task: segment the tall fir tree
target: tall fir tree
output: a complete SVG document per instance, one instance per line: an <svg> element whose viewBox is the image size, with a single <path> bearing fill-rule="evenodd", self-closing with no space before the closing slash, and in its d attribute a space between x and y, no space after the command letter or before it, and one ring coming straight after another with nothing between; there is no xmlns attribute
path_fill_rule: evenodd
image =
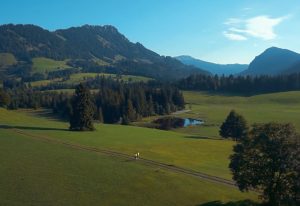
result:
<svg viewBox="0 0 300 206"><path fill-rule="evenodd" d="M98 110L98 114L97 118L99 122L103 123L104 122L102 110L102 107L99 107Z"/></svg>
<svg viewBox="0 0 300 206"><path fill-rule="evenodd" d="M70 119L70 130L79 131L89 131L94 130L93 121L94 107L89 89L84 85L83 84L79 84L76 89L72 101L72 109L73 113Z"/></svg>
<svg viewBox="0 0 300 206"><path fill-rule="evenodd" d="M219 134L224 138L232 138L236 141L240 140L241 139L246 136L248 132L248 128L247 123L245 119L242 115L237 114L233 109L229 114L226 119L223 123L220 128Z"/></svg>
<svg viewBox="0 0 300 206"><path fill-rule="evenodd" d="M128 99L127 102L126 106L126 110L125 113L127 113L127 118L128 116L129 121L131 121L131 122L136 120L137 117L136 112L133 107L132 101Z"/></svg>

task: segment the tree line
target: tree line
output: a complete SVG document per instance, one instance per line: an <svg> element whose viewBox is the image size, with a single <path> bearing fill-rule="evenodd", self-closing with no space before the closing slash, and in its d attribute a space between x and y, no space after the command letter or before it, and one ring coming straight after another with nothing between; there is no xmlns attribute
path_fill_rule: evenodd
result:
<svg viewBox="0 0 300 206"><path fill-rule="evenodd" d="M266 75L256 76L232 76L234 75L226 76L222 76L214 75L216 76L202 75L193 75L183 79L179 80L176 84L180 89L187 90L211 91L222 92L228 92L248 94L280 92L298 90L300 90L300 73L296 73L292 74L286 75L268 76Z"/></svg>
<svg viewBox="0 0 300 206"><path fill-rule="evenodd" d="M91 93L91 98L93 110L93 119L106 123L112 123L121 122L125 124L135 121L143 117L159 114L159 115L170 114L170 113L184 108L185 102L182 94L179 89L169 84L155 83L152 82L148 83L127 83L120 81L116 81L110 78L101 77L88 81L83 85L89 89L91 88L95 89ZM31 87L26 84L10 84L9 87L4 87L0 93L0 101L2 95L6 102L1 104L10 109L27 108L37 108L42 107L52 109L53 113L58 114L64 118L69 118L72 114L72 94L65 92L41 91Z"/></svg>

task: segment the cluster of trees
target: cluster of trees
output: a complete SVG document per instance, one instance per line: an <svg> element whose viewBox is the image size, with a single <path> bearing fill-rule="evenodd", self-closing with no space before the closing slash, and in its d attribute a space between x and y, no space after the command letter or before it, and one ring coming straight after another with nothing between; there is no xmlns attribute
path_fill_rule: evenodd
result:
<svg viewBox="0 0 300 206"><path fill-rule="evenodd" d="M279 92L285 91L300 90L300 73L295 73L295 74L272 76L268 76L264 75L260 76L222 76L214 75L216 76L200 75L193 75L186 78L178 81L177 84L181 89L188 90L212 91L223 92L230 92L248 94L262 93Z"/></svg>
<svg viewBox="0 0 300 206"><path fill-rule="evenodd" d="M90 94L93 108L93 118L105 123L116 123L121 121L123 124L127 124L140 118L157 114L162 115L170 113L184 108L185 102L182 94L178 88L167 84L153 83L126 83L119 81L115 81L109 78L101 77L86 82L86 88L93 88L98 90ZM65 118L69 118L72 113L72 96L67 93L61 93L46 91L42 91L32 88L25 84L5 84L5 92L10 100L7 104L9 109L26 108L38 108L40 107L51 108L53 112L58 114Z"/></svg>
<svg viewBox="0 0 300 206"><path fill-rule="evenodd" d="M156 128L164 130L170 130L170 129L183 127L184 125L185 120L182 118L175 117L169 116L161 118L160 118L153 121L153 124L154 122Z"/></svg>
<svg viewBox="0 0 300 206"><path fill-rule="evenodd" d="M250 131L244 117L232 110L220 128L220 135L226 138L230 137L239 141L234 147L234 154L230 157L231 161L229 167L232 171L233 177L241 191L256 190L260 192L262 197L269 205L276 206L286 205L291 206L295 206L300 204L300 136L291 124L268 123L266 124L254 124Z"/></svg>
<svg viewBox="0 0 300 206"><path fill-rule="evenodd" d="M149 83L142 83L126 84L114 81L107 81L103 78L100 80L101 86L97 94L95 94L95 103L99 121L102 120L107 123L114 123L120 121L124 124L134 121L142 117L149 116L157 114L162 115L170 113L184 108L184 99L182 93L175 87L168 85L157 85ZM87 84L92 86L95 82L91 85L88 81Z"/></svg>

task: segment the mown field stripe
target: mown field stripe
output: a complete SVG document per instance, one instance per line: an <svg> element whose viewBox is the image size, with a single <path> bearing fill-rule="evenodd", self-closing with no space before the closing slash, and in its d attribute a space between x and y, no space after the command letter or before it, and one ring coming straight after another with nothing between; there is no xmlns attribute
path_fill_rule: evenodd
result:
<svg viewBox="0 0 300 206"><path fill-rule="evenodd" d="M200 172L180 167L173 165L171 165L148 159L143 158L135 159L133 155L129 155L124 153L122 153L115 151L103 149L96 148L72 143L59 140L45 136L31 134L19 129L9 129L12 131L18 134L40 140L52 143L60 144L70 148L98 153L105 154L111 156L119 157L127 159L134 160L138 163L142 163L152 167L157 167L171 171L195 177L201 179L216 183L223 184L228 186L237 188L237 187L234 181L229 180L225 179L215 176L210 175Z"/></svg>

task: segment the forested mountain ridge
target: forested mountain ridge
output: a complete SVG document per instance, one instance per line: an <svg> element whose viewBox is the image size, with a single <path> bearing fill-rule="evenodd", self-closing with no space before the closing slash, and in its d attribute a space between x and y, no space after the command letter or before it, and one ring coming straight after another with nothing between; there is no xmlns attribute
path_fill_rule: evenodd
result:
<svg viewBox="0 0 300 206"><path fill-rule="evenodd" d="M113 26L94 26L86 25L79 27L73 27L66 29L57 30L52 32L34 25L18 25L9 24L0 26L0 53L12 54L19 62L25 62L30 64L33 58L38 57L44 57L56 60L68 60L70 67L77 67L84 68L92 66L94 70L100 69L102 72L104 67L113 67L109 70L118 73L136 74L149 77L171 79L185 77L194 73L209 73L190 66L186 66L177 60L170 57L164 57L146 48L141 43L132 43Z"/></svg>
<svg viewBox="0 0 300 206"><path fill-rule="evenodd" d="M300 54L297 53L286 49L283 49L275 47L271 47L266 50L261 54L256 57L255 58L250 64L247 70L241 73L241 75L271 75L288 74L300 72L300 67L295 67L296 63L300 62Z"/></svg>
<svg viewBox="0 0 300 206"><path fill-rule="evenodd" d="M294 64L285 70L284 69L283 74L295 73L299 73L300 71L300 60Z"/></svg>

